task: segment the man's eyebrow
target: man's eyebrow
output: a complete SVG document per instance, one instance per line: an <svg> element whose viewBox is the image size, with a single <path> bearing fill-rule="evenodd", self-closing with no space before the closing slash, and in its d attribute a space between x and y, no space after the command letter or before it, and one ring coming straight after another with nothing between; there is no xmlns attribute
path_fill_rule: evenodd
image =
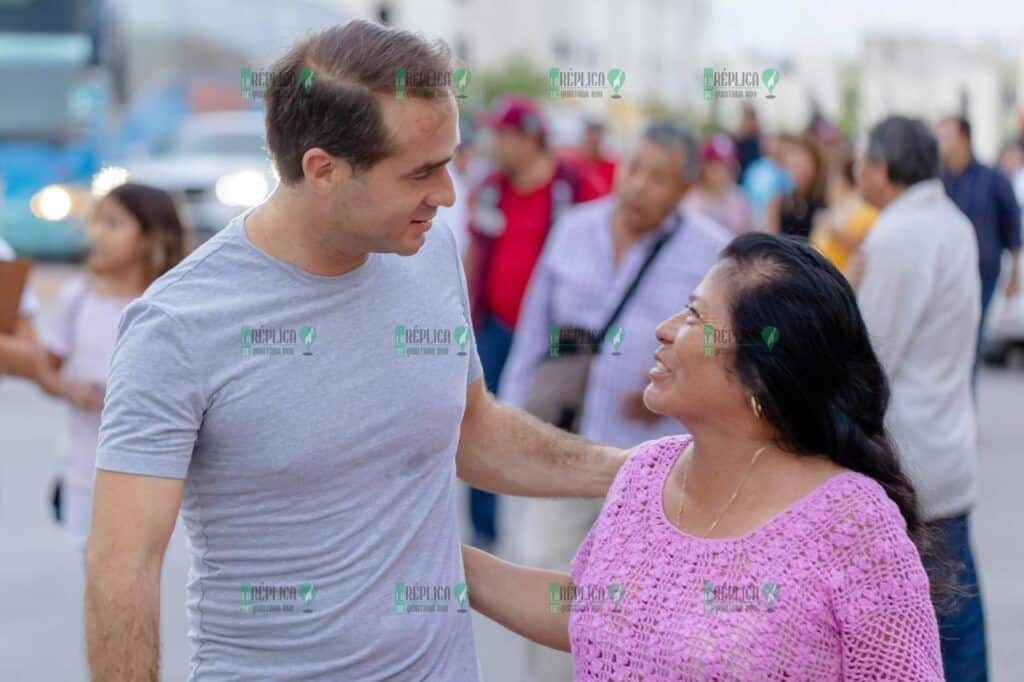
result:
<svg viewBox="0 0 1024 682"><path fill-rule="evenodd" d="M413 176L423 174L442 166L447 165L454 157L454 153L443 160L435 162L428 162L420 165L406 174L408 176Z"/></svg>

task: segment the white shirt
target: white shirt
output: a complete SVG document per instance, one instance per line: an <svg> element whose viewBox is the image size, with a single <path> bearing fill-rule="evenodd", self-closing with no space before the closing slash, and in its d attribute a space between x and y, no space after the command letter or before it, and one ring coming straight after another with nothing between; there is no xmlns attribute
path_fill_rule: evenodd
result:
<svg viewBox="0 0 1024 682"><path fill-rule="evenodd" d="M947 196L940 180L934 179L912 185L883 210L864 243L866 270L858 292L859 305L875 350L887 374L892 394L885 422L898 449L902 466L916 488L925 521L964 514L974 503L977 493L976 418L971 383L980 313L980 288L977 241L972 225Z"/></svg>
<svg viewBox="0 0 1024 682"><path fill-rule="evenodd" d="M625 251L617 267L614 262L611 217L618 201L610 195L570 208L554 226L526 290L511 350L501 377L498 395L501 400L522 408L532 388L537 369L549 356L549 328L554 325L600 330L632 281L659 235L677 226L674 212L660 226L635 240ZM732 236L727 230L699 213L684 210L682 224L657 255L615 324L623 333L617 355L606 345L591 363L580 421L580 436L617 447L631 447L638 443L680 433L686 428L667 416L649 423L626 418L622 413L627 396L647 387L653 352L659 344L654 334L655 327L687 306L688 297L715 263Z"/></svg>
<svg viewBox="0 0 1024 682"><path fill-rule="evenodd" d="M34 316L38 309L38 302L32 294L30 290L26 287L22 296L20 308L22 314L29 317ZM15 260L16 255L12 248L2 239L0 239L0 260L7 261Z"/></svg>

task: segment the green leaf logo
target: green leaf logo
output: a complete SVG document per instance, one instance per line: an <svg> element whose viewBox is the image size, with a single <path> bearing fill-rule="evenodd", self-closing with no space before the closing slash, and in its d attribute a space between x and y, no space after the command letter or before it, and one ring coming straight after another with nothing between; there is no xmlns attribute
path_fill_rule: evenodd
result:
<svg viewBox="0 0 1024 682"><path fill-rule="evenodd" d="M469 595L469 589L466 583L462 582L455 585L453 591L455 597L459 604L459 611L463 612L467 610Z"/></svg>
<svg viewBox="0 0 1024 682"><path fill-rule="evenodd" d="M456 96L459 100L468 98L465 92L471 80L471 71L467 68L460 68L454 72L453 77L458 93Z"/></svg>
<svg viewBox="0 0 1024 682"><path fill-rule="evenodd" d="M300 81L304 89L304 92L308 95L310 92L316 79L316 75L312 68L306 67L300 71Z"/></svg>
<svg viewBox="0 0 1024 682"><path fill-rule="evenodd" d="M780 79L780 72L774 68L767 68L762 73L762 80L769 93L766 97L770 99L776 97L772 93Z"/></svg>
<svg viewBox="0 0 1024 682"><path fill-rule="evenodd" d="M618 607L624 595L624 589L620 583L612 583L607 586L607 589L609 596L613 603L613 610L618 610Z"/></svg>
<svg viewBox="0 0 1024 682"><path fill-rule="evenodd" d="M616 99L621 98L619 91L623 85L625 80L625 71L619 68L612 68L608 73L609 82L614 92L612 98Z"/></svg>
<svg viewBox="0 0 1024 682"><path fill-rule="evenodd" d="M469 330L468 327L464 325L460 325L453 330L453 335L459 348L458 355L466 355L466 349L468 342L468 334Z"/></svg>
<svg viewBox="0 0 1024 682"><path fill-rule="evenodd" d="M775 326L767 326L762 329L761 335L765 343L769 350L772 350L774 346L778 341L780 336L779 331Z"/></svg>
<svg viewBox="0 0 1024 682"><path fill-rule="evenodd" d="M623 341L625 333L623 328L620 326L614 326L609 329L605 339L611 342L613 350L613 355L620 355L621 353L620 348Z"/></svg>
<svg viewBox="0 0 1024 682"><path fill-rule="evenodd" d="M301 340L305 346L306 350L303 354L306 355L312 355L311 348L317 337L317 331L315 327L311 326L302 326L299 331L299 335Z"/></svg>
<svg viewBox="0 0 1024 682"><path fill-rule="evenodd" d="M305 604L304 612L312 612L311 604L317 594L315 586L311 583L302 585L299 588L299 593Z"/></svg>
<svg viewBox="0 0 1024 682"><path fill-rule="evenodd" d="M779 585L775 583L765 583L762 587L762 593L766 600L769 609L772 607L777 599L779 591Z"/></svg>

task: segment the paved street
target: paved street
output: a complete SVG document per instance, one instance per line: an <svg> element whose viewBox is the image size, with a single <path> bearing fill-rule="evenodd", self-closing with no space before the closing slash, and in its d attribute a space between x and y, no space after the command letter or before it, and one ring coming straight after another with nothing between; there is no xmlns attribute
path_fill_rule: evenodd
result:
<svg viewBox="0 0 1024 682"><path fill-rule="evenodd" d="M55 471L62 422L60 408L33 387L7 379L0 384L0 583L0 680L7 682L78 682L86 680L82 642L81 609L82 574L81 557L49 515L48 490ZM1020 504L1020 482L1024 477L1024 458L1021 449L1024 370L983 371L980 384L981 438L981 498L974 517L975 540L987 610L993 677L997 682L1024 680L1024 570L1024 518ZM184 680L187 668L184 601L187 547L179 527L168 550L163 577L161 621L165 680ZM509 682L522 679L521 640L474 614L479 654L486 682ZM37 289L44 300L51 298L55 282L45 277ZM58 267L48 274L66 272Z"/></svg>

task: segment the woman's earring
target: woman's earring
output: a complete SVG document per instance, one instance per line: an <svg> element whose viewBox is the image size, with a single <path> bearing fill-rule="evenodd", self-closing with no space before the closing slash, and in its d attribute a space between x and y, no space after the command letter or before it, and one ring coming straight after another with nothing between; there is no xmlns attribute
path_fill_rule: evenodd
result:
<svg viewBox="0 0 1024 682"><path fill-rule="evenodd" d="M752 410L754 414L757 419L761 419L762 413L762 409L760 403L754 395L750 395L749 402Z"/></svg>

